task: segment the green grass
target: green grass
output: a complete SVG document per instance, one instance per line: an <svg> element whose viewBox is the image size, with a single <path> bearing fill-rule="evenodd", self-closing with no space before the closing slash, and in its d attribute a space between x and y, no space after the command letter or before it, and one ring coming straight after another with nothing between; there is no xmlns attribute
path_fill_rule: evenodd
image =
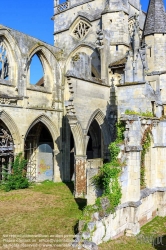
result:
<svg viewBox="0 0 166 250"><path fill-rule="evenodd" d="M81 199L75 200L73 196L73 183L67 183L69 184L61 183L45 182L41 184L33 185L30 188L23 190L12 191L7 193L1 190L0 193L0 250L1 248L3 239L2 235L68 235L73 235L77 230L77 223L82 213L82 210L85 205L85 200ZM156 245L158 246L153 246L153 237L162 236L166 235L166 217L164 218L157 217L152 221L143 227L142 227L140 235L136 237L128 237L124 236L118 239L104 243L99 246L99 250L133 250L137 249L140 250L153 250L151 249L165 250L166 246ZM59 247L61 248L55 247L54 249L70 249L72 248ZM28 247L22 249L38 249L36 248ZM40 249L51 249L49 248L44 248L40 247ZM165 237L163 237L163 242L165 242ZM72 236L69 239L72 240Z"/></svg>

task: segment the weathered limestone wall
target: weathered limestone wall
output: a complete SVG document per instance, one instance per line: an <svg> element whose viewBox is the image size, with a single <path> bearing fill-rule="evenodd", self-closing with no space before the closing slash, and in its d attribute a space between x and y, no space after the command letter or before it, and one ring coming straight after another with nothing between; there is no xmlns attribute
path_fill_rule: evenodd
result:
<svg viewBox="0 0 166 250"><path fill-rule="evenodd" d="M140 232L140 227L142 226L151 220L157 215L162 216L166 216L166 196L165 169L166 163L165 154L166 156L165 147L165 132L166 120L160 121L156 118L152 118L133 116L122 116L121 120L126 122L125 140L124 145L120 145L121 153L120 151L119 158L124 160L125 165L122 170L119 180L122 190L122 196L121 203L117 208L115 214L109 214L106 212L104 217L99 211L93 214L91 222L88 223L88 231L92 237L92 241L97 244L116 238L125 234L129 236L136 235ZM151 144L145 156L145 183L146 187L142 191L140 186L141 162L142 140L146 134L147 129L150 129L151 133ZM95 198L101 196L102 192L101 190L96 190L90 181L98 172L98 169L89 169L87 177L88 181L87 192L88 204L93 205L95 202ZM107 205L103 203L102 206L103 208ZM86 235L85 231L82 236ZM91 230L92 225L93 225L93 229Z"/></svg>
<svg viewBox="0 0 166 250"><path fill-rule="evenodd" d="M100 85L95 83L86 81L80 79L71 78L70 83L70 87L72 84L73 98L73 104L75 112L80 123L83 129L87 129L91 117L98 108L98 106L106 117L108 109L107 111L108 106L107 106L110 95L109 88L109 86Z"/></svg>
<svg viewBox="0 0 166 250"><path fill-rule="evenodd" d="M146 84L144 83L138 83L136 84L132 84L118 85L117 88L117 100L119 115L122 114L124 114L127 109L136 111L137 112L141 112L152 111L151 101L146 98L147 91L146 88Z"/></svg>
<svg viewBox="0 0 166 250"><path fill-rule="evenodd" d="M166 40L166 35L160 34L153 34L155 35L150 35L145 37L145 43L147 43L149 47L148 56L147 54L149 72L158 71L160 71L165 70L166 58L165 54Z"/></svg>
<svg viewBox="0 0 166 250"><path fill-rule="evenodd" d="M88 232L82 232L82 238L87 240L89 240L98 245L111 239L114 239L124 235L131 236L136 236L140 231L140 227L144 225L155 217L156 215L165 217L166 213L166 188L156 188L152 189L145 189L141 191L140 196L138 201L134 202L128 202L124 203L117 207L115 214L106 215L106 216L101 215L97 212L93 214L93 221L87 223ZM76 241L78 245L79 241L80 240Z"/></svg>
<svg viewBox="0 0 166 250"><path fill-rule="evenodd" d="M129 236L136 235L140 232L140 227L142 226L154 218L156 215L165 216L166 214L164 207L166 204L166 193L164 190L160 191L154 190L143 190L141 193L141 199L137 202L131 202L125 203L119 206L115 214L110 215L102 219L98 220L94 222L96 230L93 234L92 239L96 244L100 244L111 239L114 239L125 234Z"/></svg>
<svg viewBox="0 0 166 250"><path fill-rule="evenodd" d="M133 8L139 10L140 10L140 1L138 0L130 0L128 1L130 5L130 10L131 12L131 8L132 10ZM135 14L134 12L133 14Z"/></svg>
<svg viewBox="0 0 166 250"><path fill-rule="evenodd" d="M165 107L166 101L166 74L164 74L166 73L162 74L159 76L160 80L160 87L161 99L164 105L164 115L166 115L166 108L165 110L166 105Z"/></svg>
<svg viewBox="0 0 166 250"><path fill-rule="evenodd" d="M45 125L51 135L53 143L53 153L50 159L53 157L52 164L53 171L50 171L51 176L47 177L55 181L63 181L62 158L62 154L61 150L62 146L62 133L61 135L63 109L62 108L62 93L60 88L61 84L60 80L61 76L61 73L59 65L57 61L57 56L60 54L58 49L39 40L4 26L0 26L0 33L1 47L3 44L7 56L9 67L9 74L7 79L1 75L0 84L0 118L7 128L13 139L14 143L14 154L16 154L24 151L26 147L26 139L32 127L39 123ZM30 70L31 60L34 55L38 56L43 67L43 78L44 86L31 85L30 80ZM35 154L36 174L37 174L38 159L39 153L37 147ZM30 153L28 157L33 158L34 153Z"/></svg>
<svg viewBox="0 0 166 250"><path fill-rule="evenodd" d="M46 110L46 111L39 109L35 108L31 109L20 107L3 106L3 108L1 104L0 111L0 119L5 122L6 125L9 129L13 138L14 138L15 150L15 154L22 152L24 152L25 142L27 135L28 137L28 132L33 125L34 125L38 122L43 122L51 133L54 144L53 165L54 163L54 176L52 176L52 179L57 182L62 181L63 177L61 153L60 151L61 149L61 135L59 132L62 125L61 126L61 123L54 122L62 119L61 116L61 112L59 112L55 113L54 110ZM3 115L6 114L9 118L9 120L4 121ZM18 133L18 137L15 138L16 131L15 126L17 129ZM13 130L14 131L10 130L10 123L12 124Z"/></svg>
<svg viewBox="0 0 166 250"><path fill-rule="evenodd" d="M84 3L80 3L75 6L75 8L70 8L65 11L58 14L53 17L55 25L54 27L54 31L55 37L54 35L55 46L57 46L63 49L66 56L69 52L73 50L73 48L80 44L80 40L76 38L73 34L73 32L78 24L79 18L84 20L89 23L91 27L90 28L87 37L86 35L86 44L90 43L91 44L95 43L96 39L96 31L100 29L100 25L99 21L101 17L101 13L104 9L104 2L101 0L95 0L91 1L81 1ZM85 39L81 42L84 43Z"/></svg>

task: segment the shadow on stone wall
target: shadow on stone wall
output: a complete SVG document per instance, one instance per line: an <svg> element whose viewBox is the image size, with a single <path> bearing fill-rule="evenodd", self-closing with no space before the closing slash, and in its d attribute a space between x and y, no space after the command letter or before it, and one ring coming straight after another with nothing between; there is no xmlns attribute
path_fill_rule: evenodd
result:
<svg viewBox="0 0 166 250"><path fill-rule="evenodd" d="M83 198L74 198L78 206L79 210L81 210L82 212L83 208L87 205L87 199ZM71 192L73 195L74 193L74 182L64 182Z"/></svg>

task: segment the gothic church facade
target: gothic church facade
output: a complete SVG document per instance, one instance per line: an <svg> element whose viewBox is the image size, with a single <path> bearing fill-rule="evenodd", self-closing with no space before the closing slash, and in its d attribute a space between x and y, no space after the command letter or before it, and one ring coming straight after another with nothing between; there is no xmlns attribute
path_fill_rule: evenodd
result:
<svg viewBox="0 0 166 250"><path fill-rule="evenodd" d="M124 121L126 125L125 139L121 154L125 154L127 164L120 179L123 191L122 204L130 201L137 202L141 199L152 199L152 204L148 211L144 209L138 220L140 224L152 218L158 209L160 215L165 215L166 167L166 47L166 17L163 0L150 0L147 14L143 12L139 0L69 0L61 4L58 0L54 0L54 14L52 18L54 22L54 46L49 45L42 41L7 27L0 25L0 156L0 169L7 165L10 172L13 156L22 151L28 160L27 169L27 177L33 181L53 180L57 182L74 180L76 197L86 196L89 203L93 203L96 196L89 183L92 176L103 163L110 161L109 145L115 138L115 123L120 119ZM141 144L144 133L150 128L153 142L146 158L146 193L141 193L140 186L140 165L142 148ZM35 84L30 83L30 66L34 56L39 57L43 70L43 77ZM138 113L152 113L154 117L144 117L137 115L126 115L126 109ZM115 230L113 237L124 230L122 225L119 230ZM131 221L131 231L137 231Z"/></svg>

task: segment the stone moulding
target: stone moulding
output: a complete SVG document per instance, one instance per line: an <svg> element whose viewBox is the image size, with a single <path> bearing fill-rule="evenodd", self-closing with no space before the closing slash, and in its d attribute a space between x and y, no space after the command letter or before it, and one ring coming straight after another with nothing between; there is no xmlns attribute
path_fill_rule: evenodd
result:
<svg viewBox="0 0 166 250"><path fill-rule="evenodd" d="M33 106L30 106L26 107L26 109L30 109L39 110L52 111L53 111L56 112L54 111L59 112L63 112L63 109L56 109L49 107L41 107Z"/></svg>
<svg viewBox="0 0 166 250"><path fill-rule="evenodd" d="M93 77L89 78L81 78L75 75L70 71L68 71L65 76L68 78L71 78L69 77L73 78L85 81L87 82L87 81L92 83L106 86L111 87L109 86L106 84L105 84L103 80L98 78Z"/></svg>
<svg viewBox="0 0 166 250"><path fill-rule="evenodd" d="M127 82L124 84L119 84L115 86L118 87L124 87L134 85L139 85L146 84L146 82Z"/></svg>
<svg viewBox="0 0 166 250"><path fill-rule="evenodd" d="M146 198L147 197L151 194L154 194L156 192L166 192L166 187L157 187L155 188L151 188L153 189L147 188L146 188L142 190L141 191L141 195L140 199Z"/></svg>
<svg viewBox="0 0 166 250"><path fill-rule="evenodd" d="M17 101L19 100L23 100L23 97L21 96L9 96L5 94L0 94L0 105L12 106L16 106L17 105Z"/></svg>
<svg viewBox="0 0 166 250"><path fill-rule="evenodd" d="M0 84L10 86L12 86L12 82L9 80L7 80L0 78Z"/></svg>
<svg viewBox="0 0 166 250"><path fill-rule="evenodd" d="M32 86L34 85L31 86L26 89L29 90L33 91L42 92L48 94L52 94L52 92L48 91L45 87L35 86L36 85Z"/></svg>

